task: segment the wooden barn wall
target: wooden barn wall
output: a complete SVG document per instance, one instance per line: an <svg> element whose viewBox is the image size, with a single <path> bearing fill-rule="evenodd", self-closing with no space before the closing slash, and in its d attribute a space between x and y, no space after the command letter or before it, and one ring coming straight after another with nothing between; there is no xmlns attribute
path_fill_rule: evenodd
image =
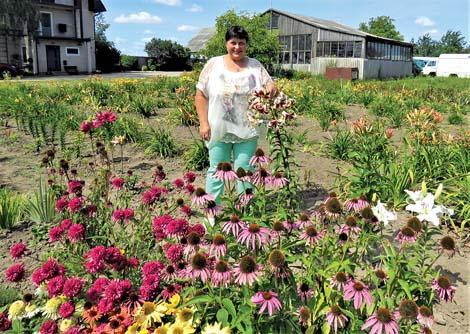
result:
<svg viewBox="0 0 470 334"><path fill-rule="evenodd" d="M366 40L363 37L359 36L350 35L338 32L320 29L319 32L317 41L362 41Z"/></svg>
<svg viewBox="0 0 470 334"><path fill-rule="evenodd" d="M279 35L288 35L311 34L316 34L317 29L311 26L304 23L298 21L286 16L280 15L278 23Z"/></svg>

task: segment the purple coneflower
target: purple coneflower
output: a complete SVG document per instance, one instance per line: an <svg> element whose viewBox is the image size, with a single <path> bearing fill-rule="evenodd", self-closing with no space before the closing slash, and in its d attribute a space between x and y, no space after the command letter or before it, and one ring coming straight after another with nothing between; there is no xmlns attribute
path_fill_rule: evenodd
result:
<svg viewBox="0 0 470 334"><path fill-rule="evenodd" d="M399 315L402 320L409 320L413 322L417 319L418 313L418 308L417 304L413 300L405 299L400 302L398 309Z"/></svg>
<svg viewBox="0 0 470 334"><path fill-rule="evenodd" d="M256 263L254 258L250 256L245 256L240 259L239 264L235 267L233 272L235 276L235 283L242 285L249 285L249 286L253 285L255 281L259 280L259 274L260 266Z"/></svg>
<svg viewBox="0 0 470 334"><path fill-rule="evenodd" d="M448 236L444 236L439 242L439 247L440 251L447 253L449 256L449 258L454 256L457 250L456 243L454 239L452 237Z"/></svg>
<svg viewBox="0 0 470 334"><path fill-rule="evenodd" d="M161 276L162 280L167 281L171 281L169 280L173 279L177 278L176 267L175 269L174 265L170 264L171 265L167 265L161 272Z"/></svg>
<svg viewBox="0 0 470 334"><path fill-rule="evenodd" d="M297 311L296 314L298 314L299 320L302 327L308 327L311 323L311 312L309 308L305 306L301 306Z"/></svg>
<svg viewBox="0 0 470 334"><path fill-rule="evenodd" d="M418 312L417 319L418 323L425 327L432 327L434 324L434 319L432 311L429 307L425 306L420 306Z"/></svg>
<svg viewBox="0 0 470 334"><path fill-rule="evenodd" d="M345 210L348 211L352 211L356 213L358 213L364 208L368 206L369 206L369 204L365 199L359 198L352 198L352 199L345 201L344 206Z"/></svg>
<svg viewBox="0 0 470 334"><path fill-rule="evenodd" d="M347 216L344 224L341 225L339 231L337 232L342 233L350 234L351 232L355 234L356 234L360 233L361 229L357 224L356 219L352 216Z"/></svg>
<svg viewBox="0 0 470 334"><path fill-rule="evenodd" d="M365 323L361 328L363 330L370 328L369 334L380 334L384 333L389 334L399 334L399 327L397 322L398 312L392 312L386 308L382 307L377 309L375 313L367 319Z"/></svg>
<svg viewBox="0 0 470 334"><path fill-rule="evenodd" d="M249 249L255 250L262 247L269 242L269 237L270 233L269 229L262 227L255 223L251 223L249 226L242 230L237 239L237 241L241 243L246 245Z"/></svg>
<svg viewBox="0 0 470 334"><path fill-rule="evenodd" d="M330 218L338 218L342 211L341 204L336 196L331 196L334 194L331 194L329 198L325 201L325 211L326 215Z"/></svg>
<svg viewBox="0 0 470 334"><path fill-rule="evenodd" d="M229 182L238 179L238 177L236 173L232 170L232 165L228 162L222 162L218 164L216 172L213 175L213 177L223 182Z"/></svg>
<svg viewBox="0 0 470 334"><path fill-rule="evenodd" d="M451 285L451 282L447 276L440 276L436 279L432 281L432 288L435 289L437 294L440 299L446 301L446 302L451 301L452 301L456 290L456 288Z"/></svg>
<svg viewBox="0 0 470 334"><path fill-rule="evenodd" d="M270 291L266 291L268 292L257 292L251 299L252 302L257 305L261 305L260 309L259 314L261 314L266 310L267 310L269 315L271 316L282 308L282 304L278 298L278 294L274 292Z"/></svg>
<svg viewBox="0 0 470 334"><path fill-rule="evenodd" d="M259 187L259 186L263 186L267 184L269 180L270 176L270 174L265 168L261 167L257 170L256 170L252 177L252 180L253 184Z"/></svg>
<svg viewBox="0 0 470 334"><path fill-rule="evenodd" d="M235 206L237 210L240 210L248 204L254 196L253 194L253 190L252 188L249 188L245 189L245 191L246 192L239 196L238 202Z"/></svg>
<svg viewBox="0 0 470 334"><path fill-rule="evenodd" d="M288 233L290 233L294 230L298 229L300 226L300 225L297 221L293 221L288 219L288 220L283 221L282 223L285 229Z"/></svg>
<svg viewBox="0 0 470 334"><path fill-rule="evenodd" d="M206 202L204 209L203 209L205 213L208 217L215 217L221 210L222 209L221 206L217 205L217 203L213 200Z"/></svg>
<svg viewBox="0 0 470 334"><path fill-rule="evenodd" d="M306 241L308 245L313 245L315 244L324 237L325 233L324 231L319 231L312 225L306 227L302 233L300 234L299 238Z"/></svg>
<svg viewBox="0 0 470 334"><path fill-rule="evenodd" d="M162 290L161 295L164 300L166 300L170 299L173 295L178 294L180 293L181 289L181 285L177 284L171 284L167 286Z"/></svg>
<svg viewBox="0 0 470 334"><path fill-rule="evenodd" d="M412 217L408 219L406 226L412 228L416 233L416 234L420 233L423 227L421 222L420 221L417 217Z"/></svg>
<svg viewBox="0 0 470 334"><path fill-rule="evenodd" d="M198 278L203 282L205 282L209 279L210 275L210 271L208 267L209 263L207 258L204 254L198 253L196 253L192 258L187 271L187 275L192 279L194 280Z"/></svg>
<svg viewBox="0 0 470 334"><path fill-rule="evenodd" d="M331 277L329 281L331 286L336 288L339 291L344 290L345 285L349 283L351 279L347 273L343 272L337 272L336 274Z"/></svg>
<svg viewBox="0 0 470 334"><path fill-rule="evenodd" d="M331 328L333 328L335 334L337 333L338 329L344 328L348 319L341 311L339 307L335 305L336 306L332 306L326 316L327 321Z"/></svg>
<svg viewBox="0 0 470 334"><path fill-rule="evenodd" d="M269 254L268 261L271 267L272 271L276 277L285 278L289 277L291 273L286 262L286 260L285 256L283 252L277 249L275 249Z"/></svg>
<svg viewBox="0 0 470 334"><path fill-rule="evenodd" d="M395 239L399 242L402 246L407 243L412 243L416 242L416 233L412 228L405 226L400 230Z"/></svg>
<svg viewBox="0 0 470 334"><path fill-rule="evenodd" d="M227 262L223 260L219 260L215 265L212 274L211 281L214 286L223 287L227 288L230 284L232 277L231 269L230 268Z"/></svg>
<svg viewBox="0 0 470 334"><path fill-rule="evenodd" d="M276 189L285 187L288 183L289 182L288 179L283 176L283 173L278 171L279 172L274 173L274 175L270 176L267 181L267 185L271 186L272 188L276 188Z"/></svg>
<svg viewBox="0 0 470 334"><path fill-rule="evenodd" d="M223 235L221 234L216 234L213 239L211 245L209 249L209 254L218 258L223 257L227 252L227 243Z"/></svg>
<svg viewBox="0 0 470 334"><path fill-rule="evenodd" d="M383 270L384 269L379 268L374 271L374 272L376 276L379 280L379 281L383 282L387 281L388 277L387 273Z"/></svg>
<svg viewBox="0 0 470 334"><path fill-rule="evenodd" d="M282 233L287 231L286 230L286 229L283 222L279 221L275 221L272 226L272 229L270 235L271 239L278 239L280 238Z"/></svg>
<svg viewBox="0 0 470 334"><path fill-rule="evenodd" d="M197 232L189 232L186 236L185 238L186 244L183 252L186 257L187 258L193 255L197 252L199 251L200 247L205 245L204 242L201 237Z"/></svg>
<svg viewBox="0 0 470 334"><path fill-rule="evenodd" d="M344 286L344 300L354 300L354 307L359 310L364 301L369 306L372 302L372 297L367 286L361 282L356 280L352 280Z"/></svg>
<svg viewBox="0 0 470 334"><path fill-rule="evenodd" d="M230 219L229 221L223 223L222 226L222 230L223 232L228 234L228 233L232 234L236 239L242 229L246 228L246 226L244 222L240 220L239 216L235 214L233 214Z"/></svg>
<svg viewBox="0 0 470 334"><path fill-rule="evenodd" d="M308 214L306 213L301 213L297 221L296 222L300 228L303 228L311 224L312 224L312 222Z"/></svg>
<svg viewBox="0 0 470 334"><path fill-rule="evenodd" d="M195 196L192 199L192 203L201 207L205 205L210 201L214 201L215 199L215 197L213 195L209 194L207 194L203 188L197 188L195 192Z"/></svg>
<svg viewBox="0 0 470 334"><path fill-rule="evenodd" d="M306 302L313 296L313 291L307 283L303 282L297 288L297 294L301 300L301 301L305 303Z"/></svg>
<svg viewBox="0 0 470 334"><path fill-rule="evenodd" d="M266 156L264 152L261 148L257 148L256 152L255 150L255 155L251 157L249 163L251 166L262 165L266 165L270 163L271 159L267 156Z"/></svg>

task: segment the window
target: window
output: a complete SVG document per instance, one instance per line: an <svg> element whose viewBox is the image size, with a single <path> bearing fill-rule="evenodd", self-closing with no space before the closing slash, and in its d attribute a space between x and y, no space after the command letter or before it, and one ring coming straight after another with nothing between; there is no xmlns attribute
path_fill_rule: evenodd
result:
<svg viewBox="0 0 470 334"><path fill-rule="evenodd" d="M275 14L273 14L271 15L270 28L273 29L277 29L278 27L279 15Z"/></svg>
<svg viewBox="0 0 470 334"><path fill-rule="evenodd" d="M353 57L353 52L354 42L346 42L345 49L345 56L351 58L349 57Z"/></svg>
<svg viewBox="0 0 470 334"><path fill-rule="evenodd" d="M358 41L360 42L354 42L354 44L353 57L358 58L360 58L362 53L362 42Z"/></svg>
<svg viewBox="0 0 470 334"><path fill-rule="evenodd" d="M337 57L338 53L338 42L331 42L331 49L330 56L335 57Z"/></svg>
<svg viewBox="0 0 470 334"><path fill-rule="evenodd" d="M28 60L27 53L27 49L24 45L22 48L22 57L23 63L26 63Z"/></svg>
<svg viewBox="0 0 470 334"><path fill-rule="evenodd" d="M52 13L44 12L40 12L40 16L39 29L40 36L49 37L53 36L52 35Z"/></svg>
<svg viewBox="0 0 470 334"><path fill-rule="evenodd" d="M338 52L337 56L343 58L345 57L345 42L338 42Z"/></svg>
<svg viewBox="0 0 470 334"><path fill-rule="evenodd" d="M305 35L281 36L279 37L279 41L281 46L281 53L279 57L281 62L284 64L292 63L293 64L307 64L311 63L311 59L312 55L311 51L312 49L312 38L310 34L303 34Z"/></svg>
<svg viewBox="0 0 470 334"><path fill-rule="evenodd" d="M80 55L79 48L77 47L67 47L66 50L66 56L76 56Z"/></svg>

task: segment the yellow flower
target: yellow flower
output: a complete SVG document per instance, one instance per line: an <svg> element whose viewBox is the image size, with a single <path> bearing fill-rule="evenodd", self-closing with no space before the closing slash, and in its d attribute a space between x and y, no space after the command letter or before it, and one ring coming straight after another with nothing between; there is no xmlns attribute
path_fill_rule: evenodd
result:
<svg viewBox="0 0 470 334"><path fill-rule="evenodd" d="M54 297L48 300L45 305L43 309L44 314L49 318L53 319L57 319L59 317L58 312L59 308L66 299L65 297L61 296L57 297Z"/></svg>
<svg viewBox="0 0 470 334"><path fill-rule="evenodd" d="M167 334L191 334L195 332L195 329L188 323L183 323L177 322L173 324L172 324L168 330Z"/></svg>
<svg viewBox="0 0 470 334"><path fill-rule="evenodd" d="M10 319L15 319L20 317L24 314L25 308L25 303L21 300L19 300L14 302L10 305L8 313Z"/></svg>
<svg viewBox="0 0 470 334"><path fill-rule="evenodd" d="M146 327L150 326L155 322L162 322L160 318L164 316L167 309L163 304L156 304L152 302L145 302L139 309L136 314L136 322Z"/></svg>
<svg viewBox="0 0 470 334"><path fill-rule="evenodd" d="M149 332L146 328L141 326L139 323L134 323L133 325L129 326L125 334L149 334Z"/></svg>
<svg viewBox="0 0 470 334"><path fill-rule="evenodd" d="M184 307L186 308L179 309L176 313L176 323L186 324L187 323L191 323L192 321L195 310L193 306L192 308Z"/></svg>
<svg viewBox="0 0 470 334"><path fill-rule="evenodd" d="M163 304L167 309L167 310L166 314L169 315L174 313L175 309L178 305L180 302L181 298L179 294L175 294L169 299L169 303L165 303Z"/></svg>
<svg viewBox="0 0 470 334"><path fill-rule="evenodd" d="M230 334L231 332L230 328L228 327L221 328L222 325L220 323L216 322L213 325L207 324L206 325L201 333L202 334Z"/></svg>
<svg viewBox="0 0 470 334"><path fill-rule="evenodd" d="M153 334L168 334L169 328L169 324L164 324L160 326L161 327L156 328Z"/></svg>
<svg viewBox="0 0 470 334"><path fill-rule="evenodd" d="M70 319L64 319L60 321L59 328L60 332L64 332L66 331L74 325L74 321Z"/></svg>

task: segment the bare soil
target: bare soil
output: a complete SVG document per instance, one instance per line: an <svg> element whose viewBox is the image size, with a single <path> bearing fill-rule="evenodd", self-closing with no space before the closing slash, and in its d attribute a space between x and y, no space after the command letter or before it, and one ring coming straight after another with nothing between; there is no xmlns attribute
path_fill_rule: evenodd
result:
<svg viewBox="0 0 470 334"><path fill-rule="evenodd" d="M306 145L297 147L296 159L300 166L299 171L300 179L306 187L302 192L303 208L307 210L315 208L335 186L336 175L343 172L348 166L343 162L331 159L326 155L324 146L331 133L322 131L315 120L299 117L295 133L297 136L307 130ZM36 189L40 178L45 173L40 164L43 152L34 152L31 137L19 132L13 127L0 129L0 187L8 187L22 193L30 192ZM470 333L470 263L469 259L470 249L466 244L460 244L460 253L450 259L441 257L436 264L439 268L451 278L457 290L454 302L437 305L435 309L435 317L438 323L434 327L434 332L444 334L463 334ZM171 159L153 158L145 155L141 147L126 144L123 157L124 170L131 169L145 179L150 181L152 172L157 164L162 165L170 180L180 176L184 168L184 162L181 155ZM31 244L33 237L30 226L23 224L10 231L0 231L0 272L3 273L13 262L9 254L9 247L20 240ZM45 242L30 246L30 253L25 262L29 275L37 264L41 253L49 246ZM186 127L177 127L171 132L183 151L184 145L191 142L191 136ZM338 125L342 128L367 113L365 109L359 106L350 106L347 110L345 123ZM148 126L159 124L164 112L148 120ZM119 172L121 163L117 149L114 154L115 170ZM394 140L398 145L401 141L402 130L396 130ZM31 283L25 282L18 286L11 286L22 290L31 288ZM199 185L204 181L205 172L197 172ZM260 140L260 147L267 149L266 140ZM0 279L0 286L7 284L2 273ZM445 125L446 131L453 132L456 128Z"/></svg>

